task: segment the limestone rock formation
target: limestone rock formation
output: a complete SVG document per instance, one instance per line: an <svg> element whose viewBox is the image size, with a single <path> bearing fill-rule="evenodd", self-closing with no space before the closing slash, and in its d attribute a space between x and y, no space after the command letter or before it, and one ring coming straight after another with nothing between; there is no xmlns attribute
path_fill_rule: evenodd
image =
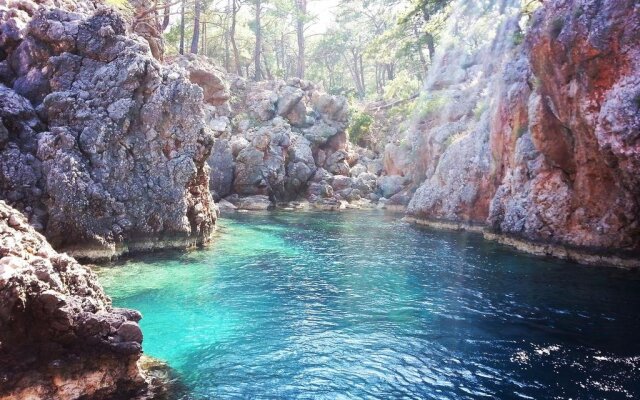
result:
<svg viewBox="0 0 640 400"><path fill-rule="evenodd" d="M0 141L0 159L14 160L3 165L0 177L0 196L26 212L34 224L42 227L46 236L55 247L82 258L108 258L125 252L160 247L188 247L207 242L215 226L216 209L208 187L209 169L207 162L215 137L206 123L202 88L189 82L190 73L178 66L166 67L153 58L147 42L136 35L127 34L127 24L120 14L108 8L99 8L90 14L71 12L51 6L46 1L38 5L26 1L21 7L1 14L0 31L12 33L2 36L4 54L3 98L0 102L0 115L8 138ZM93 8L87 5L80 12Z"/></svg>
<svg viewBox="0 0 640 400"><path fill-rule="evenodd" d="M490 221L496 230L535 240L554 241L584 247L640 251L640 180L637 175L640 170L640 68L637 62L640 56L640 19L637 2L622 0L603 2L576 0L569 2L554 2L545 6L536 17L526 44L533 74L539 84L528 100L529 135L514 153L518 162L505 179L492 205ZM515 194L527 200L511 199ZM532 177L522 180L523 173Z"/></svg>
<svg viewBox="0 0 640 400"><path fill-rule="evenodd" d="M171 63L180 66L188 71L190 81L202 88L204 96L204 102L213 106L220 106L225 104L230 98L230 94L228 84L225 78L225 73L219 69L205 57L192 54L179 56L172 60Z"/></svg>
<svg viewBox="0 0 640 400"><path fill-rule="evenodd" d="M89 268L80 265L71 257L58 253L49 245L44 237L35 231L21 213L0 200L0 399L93 399L132 398L148 389L147 384L137 364L141 354L142 333L138 325L141 316L137 311L114 308L98 283L97 278Z"/></svg>
<svg viewBox="0 0 640 400"><path fill-rule="evenodd" d="M199 85L207 92L207 85L212 83L217 87L208 91L217 93L206 111L208 124L216 136L216 143L209 159L211 167L211 190L216 200L225 198L239 208L264 209L264 197L274 204L306 199L313 203L328 201L338 205L342 202L367 202L378 198L376 179L383 169L375 154L348 143L346 132L348 121L348 107L345 97L327 95L310 82L294 79L287 81L248 82L241 78L229 75L230 84L228 89L220 70L203 57L185 56L172 61L191 72L191 81ZM334 176L350 176L354 185L334 191L331 187ZM208 78L200 78L192 71L202 71ZM229 91L234 94L232 100L226 103ZM375 173L372 180L368 175Z"/></svg>
<svg viewBox="0 0 640 400"><path fill-rule="evenodd" d="M439 83L437 94L456 99L455 106L438 110L435 117L423 119L412 139L412 177L418 188L409 205L409 213L413 218L487 225L492 235L499 234L514 243L518 240L543 246L540 252L568 257L566 249L581 249L590 254L614 253L637 261L640 250L640 135L639 103L640 73L637 61L640 55L640 19L636 2L628 0L603 2L592 0L571 0L560 2L546 2L535 14L523 44L510 49L513 44L506 40L492 43L479 63L458 74L449 68L445 83ZM406 173L402 157L390 146L385 165L397 173ZM499 38L509 38L518 28L513 23L500 32ZM464 85L471 79L476 79L474 86ZM608 262L602 259L590 260L599 263Z"/></svg>

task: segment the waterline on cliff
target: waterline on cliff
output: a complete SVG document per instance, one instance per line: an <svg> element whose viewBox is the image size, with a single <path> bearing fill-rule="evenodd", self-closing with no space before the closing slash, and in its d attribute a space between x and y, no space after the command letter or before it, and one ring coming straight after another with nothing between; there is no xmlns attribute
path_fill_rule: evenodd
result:
<svg viewBox="0 0 640 400"><path fill-rule="evenodd" d="M541 257L553 257L561 260L565 260L591 266L606 266L628 268L640 268L640 259L631 255L623 255L603 249L591 249L577 248L551 243L539 243L505 234L493 232L484 225L460 222L429 220L406 216L402 219L409 223L439 230L465 231L482 234L484 239L506 245L524 253Z"/></svg>

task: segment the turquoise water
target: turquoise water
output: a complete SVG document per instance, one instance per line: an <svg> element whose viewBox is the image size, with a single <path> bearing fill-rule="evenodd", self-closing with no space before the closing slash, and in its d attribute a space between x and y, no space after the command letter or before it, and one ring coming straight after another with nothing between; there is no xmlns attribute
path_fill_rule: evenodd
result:
<svg viewBox="0 0 640 400"><path fill-rule="evenodd" d="M101 280L116 305L141 310L145 353L166 360L174 367L187 387L184 399L235 398L276 399L381 399L404 398L429 399L513 398L556 399L613 399L640 398L640 273L615 269L586 267L530 257L482 239L479 235L418 229L380 212L308 213L279 212L270 214L239 214L221 220L219 237L210 249L185 253L169 252L138 257L98 270Z"/></svg>

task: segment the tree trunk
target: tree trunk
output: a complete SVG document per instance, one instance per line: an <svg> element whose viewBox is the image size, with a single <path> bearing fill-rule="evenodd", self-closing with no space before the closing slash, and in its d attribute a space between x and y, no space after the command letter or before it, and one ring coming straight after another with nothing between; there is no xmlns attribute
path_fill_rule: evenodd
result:
<svg viewBox="0 0 640 400"><path fill-rule="evenodd" d="M232 0L232 19L230 31L230 38L233 50L235 67L236 71L239 76L243 76L241 63L240 62L239 53L235 38L237 15L239 9L238 4L238 0Z"/></svg>
<svg viewBox="0 0 640 400"><path fill-rule="evenodd" d="M207 26L204 20L201 24L201 35L202 37L200 41L201 42L200 47L201 47L200 54L207 56L206 55L206 45L207 37Z"/></svg>
<svg viewBox="0 0 640 400"><path fill-rule="evenodd" d="M358 58L355 50L351 48L351 52L353 59L353 64L348 63L350 71L352 74L353 78L359 97L364 97L364 89L362 85L362 81L360 77L359 71Z"/></svg>
<svg viewBox="0 0 640 400"><path fill-rule="evenodd" d="M304 31L306 15L307 5L307 0L296 0L297 14L297 18L296 22L298 50L297 67L297 75L299 79L304 79L305 75L305 44Z"/></svg>
<svg viewBox="0 0 640 400"><path fill-rule="evenodd" d="M420 35L417 29L418 28L414 26L414 33L416 40L419 58L420 58L420 62L422 66L422 69L426 77L426 73L428 69L427 61L425 56L424 53L422 45L420 43ZM423 78L421 73L420 76L420 80L424 79Z"/></svg>
<svg viewBox="0 0 640 400"><path fill-rule="evenodd" d="M165 4L163 16L163 21L161 26L162 28L162 32L164 32L168 26L170 22L170 11L171 7L170 6L171 0L165 0Z"/></svg>
<svg viewBox="0 0 640 400"><path fill-rule="evenodd" d="M201 5L200 0L194 0L194 20L193 33L190 51L191 53L196 54L198 53L198 45L200 37L200 19Z"/></svg>
<svg viewBox="0 0 640 400"><path fill-rule="evenodd" d="M179 54L184 54L184 50L185 28L185 0L182 0L181 7L181 12L180 33Z"/></svg>
<svg viewBox="0 0 640 400"><path fill-rule="evenodd" d="M435 55L435 47L434 38L432 34L428 33L426 33L426 41L429 54L430 62L433 66Z"/></svg>
<svg viewBox="0 0 640 400"><path fill-rule="evenodd" d="M273 80L273 76L270 69L268 63L268 59L267 61L266 57L262 57L262 61L264 65L266 73L266 76L268 80Z"/></svg>
<svg viewBox="0 0 640 400"><path fill-rule="evenodd" d="M428 50L430 59L430 63L433 65L435 54L435 49L434 36L430 33L426 31L425 36ZM427 8L427 2L425 2L422 7L424 23L428 23L431 17L431 16Z"/></svg>
<svg viewBox="0 0 640 400"><path fill-rule="evenodd" d="M389 81L394 79L395 77L394 65L392 64L387 64L387 78Z"/></svg>
<svg viewBox="0 0 640 400"><path fill-rule="evenodd" d="M225 52L224 63L226 71L230 71L230 51L229 28L229 21L230 1L227 5L224 22L224 38Z"/></svg>
<svg viewBox="0 0 640 400"><path fill-rule="evenodd" d="M361 53L359 56L359 61L360 75L362 87L362 93L363 97L365 96L366 92L365 73L363 63L363 56Z"/></svg>
<svg viewBox="0 0 640 400"><path fill-rule="evenodd" d="M262 78L261 67L261 62L260 62L262 50L262 38L261 15L261 0L256 0L255 11L255 17L256 41L254 55L255 75L254 80L259 82Z"/></svg>

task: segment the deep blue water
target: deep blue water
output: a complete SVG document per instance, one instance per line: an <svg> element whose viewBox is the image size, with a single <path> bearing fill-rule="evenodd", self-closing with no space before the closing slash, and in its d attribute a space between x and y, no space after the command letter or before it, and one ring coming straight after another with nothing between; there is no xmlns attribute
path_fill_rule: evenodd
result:
<svg viewBox="0 0 640 400"><path fill-rule="evenodd" d="M190 252L169 252L139 257L98 270L101 280L116 305L141 310L145 353L170 362L188 388L187 399L364 399L487 399L584 399L640 398L640 273L618 269L590 267L532 257L482 239L481 235L421 229L405 224L396 217L379 212L299 213L278 212L269 214L238 214L222 219L216 244L205 250Z"/></svg>

